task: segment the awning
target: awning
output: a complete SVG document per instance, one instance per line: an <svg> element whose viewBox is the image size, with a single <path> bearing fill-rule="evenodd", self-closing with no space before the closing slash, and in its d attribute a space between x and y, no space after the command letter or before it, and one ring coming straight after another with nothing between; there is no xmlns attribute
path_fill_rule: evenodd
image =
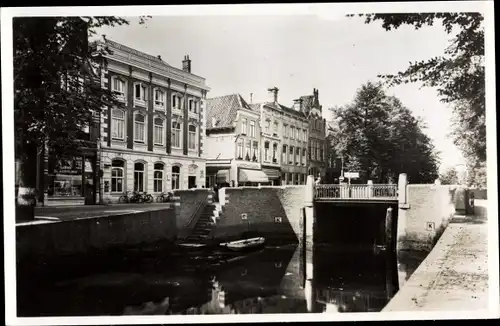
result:
<svg viewBox="0 0 500 326"><path fill-rule="evenodd" d="M216 178L218 183L225 183L229 182L229 170L218 170L216 174Z"/></svg>
<svg viewBox="0 0 500 326"><path fill-rule="evenodd" d="M281 174L280 170L276 169L272 169L264 168L261 170L267 175L268 179L272 180L280 178Z"/></svg>
<svg viewBox="0 0 500 326"><path fill-rule="evenodd" d="M263 171L259 170L240 169L239 172L239 182L248 182L261 183L265 183L269 182L269 180L267 176Z"/></svg>

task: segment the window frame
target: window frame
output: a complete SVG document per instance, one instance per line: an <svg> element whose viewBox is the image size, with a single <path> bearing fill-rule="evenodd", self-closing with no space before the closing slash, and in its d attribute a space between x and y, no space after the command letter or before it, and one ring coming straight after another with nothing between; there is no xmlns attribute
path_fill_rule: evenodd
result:
<svg viewBox="0 0 500 326"><path fill-rule="evenodd" d="M172 139L171 144L172 148L179 149L183 148L182 147L182 124L178 121L173 120L172 123L171 134ZM175 144L174 140L178 140L179 145L177 146L175 146ZM172 137L175 133L179 133L177 137ZM173 124L178 125L178 128L175 128Z"/></svg>
<svg viewBox="0 0 500 326"><path fill-rule="evenodd" d="M134 131L134 142L137 143L143 144L147 143L147 115L142 112L138 111L135 111L134 114L133 118L134 126L133 133ZM142 125L142 135L143 139L142 140L137 137L138 135L137 129L137 124ZM144 121L137 121L137 116L140 116L144 117Z"/></svg>
<svg viewBox="0 0 500 326"><path fill-rule="evenodd" d="M111 164L112 165L111 170L111 176L110 180L111 182L110 189L110 193L115 194L123 193L124 192L125 184L125 164L124 160L114 159ZM121 180L121 190L117 190L117 189L113 190L113 180ZM113 176L113 171L121 171L121 176ZM119 162L123 165L121 166L113 166L113 162ZM119 183L117 181L115 184L116 188L117 187Z"/></svg>
<svg viewBox="0 0 500 326"><path fill-rule="evenodd" d="M165 110L165 104L166 93L163 89L159 87L155 87L153 96L154 106L155 108L159 108L163 110ZM157 94L162 94L162 98L163 98L161 102L159 101L157 99ZM158 102L162 103L160 104L158 104Z"/></svg>
<svg viewBox="0 0 500 326"><path fill-rule="evenodd" d="M113 140L117 140L124 141L126 138L126 113L124 110L117 108L113 108L111 111L111 139ZM122 137L116 136L114 136L114 127L118 125L116 121L120 122L123 126L122 129ZM114 116L114 112L119 112L122 114L122 118L117 118Z"/></svg>
<svg viewBox="0 0 500 326"><path fill-rule="evenodd" d="M153 119L153 144L159 146L164 146L165 144L165 136L164 138L165 132L165 125L166 119L163 119L165 118L159 116L155 116ZM157 129L158 129L161 128L161 132L159 132L161 138L161 142L158 142L157 139ZM158 119L162 121L161 127L156 123L158 120Z"/></svg>
<svg viewBox="0 0 500 326"><path fill-rule="evenodd" d="M197 147L196 137L197 135L198 128L193 124L189 124L188 127L188 149L192 151L195 151ZM191 131L191 128L194 128L194 131ZM193 146L191 148L191 141Z"/></svg>
<svg viewBox="0 0 500 326"><path fill-rule="evenodd" d="M134 183L133 190L136 192L144 192L146 187L146 177L145 179L146 171L146 163L140 161L138 162L134 162ZM136 164L142 164L143 169L142 170L138 170L136 167ZM142 183L139 183L136 177L140 175L142 175ZM137 187L135 186L139 186L142 185L142 187L135 188ZM139 188L142 188L142 190L137 189Z"/></svg>
<svg viewBox="0 0 500 326"><path fill-rule="evenodd" d="M154 164L153 169L153 192L155 193L159 193L164 192L164 178L165 164L161 162L158 162ZM161 172L161 176L159 179L157 176L157 172ZM160 169L156 168L159 164L163 167ZM158 183L160 183L160 189L159 191L157 187Z"/></svg>

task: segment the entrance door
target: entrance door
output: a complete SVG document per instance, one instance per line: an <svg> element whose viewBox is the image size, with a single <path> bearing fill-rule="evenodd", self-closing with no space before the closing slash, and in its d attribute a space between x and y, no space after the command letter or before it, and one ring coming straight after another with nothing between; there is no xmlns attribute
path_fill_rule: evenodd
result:
<svg viewBox="0 0 500 326"><path fill-rule="evenodd" d="M195 188L196 188L196 176L189 176L188 179L188 189Z"/></svg>

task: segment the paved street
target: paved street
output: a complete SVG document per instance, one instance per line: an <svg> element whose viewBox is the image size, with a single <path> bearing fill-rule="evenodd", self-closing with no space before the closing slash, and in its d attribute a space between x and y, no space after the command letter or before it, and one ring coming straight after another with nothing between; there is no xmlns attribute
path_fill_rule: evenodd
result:
<svg viewBox="0 0 500 326"><path fill-rule="evenodd" d="M396 295L383 311L395 311L472 310L488 309L488 247L487 243L488 233L488 224L485 216L455 217L445 231L433 250Z"/></svg>
<svg viewBox="0 0 500 326"><path fill-rule="evenodd" d="M35 215L37 220L52 220L56 221L61 220L68 220L72 219L93 217L119 213L126 213L141 212L151 210L155 210L170 207L171 203L147 203L139 204L135 203L133 204L125 204L77 206L57 207L37 207L35 210Z"/></svg>

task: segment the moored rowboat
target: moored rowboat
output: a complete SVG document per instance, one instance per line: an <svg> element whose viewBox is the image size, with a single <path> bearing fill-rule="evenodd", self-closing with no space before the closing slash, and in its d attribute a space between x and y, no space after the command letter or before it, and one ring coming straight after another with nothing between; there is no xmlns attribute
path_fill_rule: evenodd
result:
<svg viewBox="0 0 500 326"><path fill-rule="evenodd" d="M240 251L244 250L251 249L262 246L265 242L265 238L261 237L257 237L253 238L245 239L242 240L232 241L218 244L222 247L224 247L234 251Z"/></svg>

